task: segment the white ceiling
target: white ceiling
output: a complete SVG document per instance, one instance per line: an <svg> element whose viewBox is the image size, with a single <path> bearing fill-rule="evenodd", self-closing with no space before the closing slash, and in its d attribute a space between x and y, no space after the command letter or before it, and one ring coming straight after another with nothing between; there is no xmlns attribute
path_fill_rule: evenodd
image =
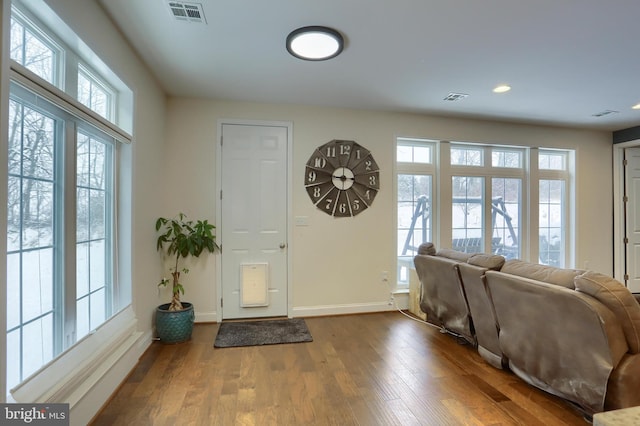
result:
<svg viewBox="0 0 640 426"><path fill-rule="evenodd" d="M636 33L640 23L640 0L297 0L200 0L207 24L178 21L171 14L167 0L99 0L170 95L262 102L301 104L420 113L549 124L607 130L617 130L640 125L640 111L630 107L640 102L640 44ZM341 32L347 40L341 56L325 62L302 61L287 54L284 41L291 30L308 25L327 25ZM492 94L493 86L506 82L514 88L506 94ZM443 100L451 91L470 95L465 99L453 102ZM620 111L603 117L592 116L606 110Z"/></svg>

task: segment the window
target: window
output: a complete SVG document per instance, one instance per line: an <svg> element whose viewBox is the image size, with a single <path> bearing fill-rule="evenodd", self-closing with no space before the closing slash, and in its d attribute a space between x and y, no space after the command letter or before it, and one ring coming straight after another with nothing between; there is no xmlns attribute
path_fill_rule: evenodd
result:
<svg viewBox="0 0 640 426"><path fill-rule="evenodd" d="M564 151L558 151L540 150L538 157L539 171L541 178L539 182L539 263L561 267L566 265L567 240L565 231L566 227L566 218L568 214L567 191L569 180L568 161L570 152Z"/></svg>
<svg viewBox="0 0 640 426"><path fill-rule="evenodd" d="M450 151L451 153L451 165L472 166L483 166L484 162L484 158L483 156L484 152L482 149L473 147L452 147Z"/></svg>
<svg viewBox="0 0 640 426"><path fill-rule="evenodd" d="M494 146L483 146L472 144L451 144L451 169L454 174L452 178L452 246L457 250L469 253L486 252L503 255L507 258L515 258L520 256L519 225L521 218L522 183L524 176L524 166L525 150L521 148L513 148ZM491 165L484 164L483 158L491 158Z"/></svg>
<svg viewBox="0 0 640 426"><path fill-rule="evenodd" d="M431 241L440 247L449 247L468 253L481 252L499 254L508 259L523 258L544 264L564 267L570 257L570 198L572 170L576 155L570 150L549 149L453 142L438 142L429 140L398 138L396 144L397 224L397 243L398 287L407 285L411 262L422 242ZM447 203L435 203L445 193L451 195ZM531 214L528 206L537 207L537 214ZM435 179L440 175L448 177L439 183ZM439 220L445 215L451 218L451 222ZM439 160L441 156L450 160L444 163ZM531 182L531 176L536 176L537 182ZM537 169L533 175L530 169Z"/></svg>
<svg viewBox="0 0 640 426"><path fill-rule="evenodd" d="M420 244L424 242L433 241L432 228L433 191L434 179L433 174L434 166L433 161L435 149L434 143L430 141L405 139L399 139L396 145L397 177L397 249L398 263L397 282L399 286L409 286L409 271Z"/></svg>
<svg viewBox="0 0 640 426"><path fill-rule="evenodd" d="M77 214L76 225L76 307L77 337L82 337L106 320L111 312L111 294L113 275L113 260L112 221L113 204L112 197L114 188L113 179L113 142L79 131L76 136L76 210Z"/></svg>
<svg viewBox="0 0 640 426"><path fill-rule="evenodd" d="M13 7L11 19L10 52L10 58L34 73L41 78L57 87L60 87L59 74L58 70L61 62L62 50L51 38L47 36L28 20L26 16L18 10Z"/></svg>
<svg viewBox="0 0 640 426"><path fill-rule="evenodd" d="M19 384L108 320L131 302L130 288L118 282L116 271L117 260L115 219L118 194L116 180L119 141L129 141L128 134L113 124L117 120L115 110L130 110L127 105L120 105L119 93L125 93L125 99L132 99L130 91L118 80L100 75L86 63L81 63L78 56L18 3L14 2L11 25L11 72L8 138L7 284L9 288L6 311L7 319L7 391ZM58 95L54 87L41 89L48 84L72 91L77 102ZM78 71L65 82L60 69ZM96 113L88 115L83 105Z"/></svg>
<svg viewBox="0 0 640 426"><path fill-rule="evenodd" d="M470 253L475 252L484 252L484 237L485 233L484 220L484 177L471 177L453 176L452 181L452 240L453 248L457 250Z"/></svg>
<svg viewBox="0 0 640 426"><path fill-rule="evenodd" d="M83 66L79 66L78 79L78 98L79 102L88 107L106 119L113 121L113 102L115 96L112 89L110 89L106 83L102 82L99 78L94 76Z"/></svg>
<svg viewBox="0 0 640 426"><path fill-rule="evenodd" d="M13 288L7 308L8 327L7 346L9 367L8 387L14 386L106 320L113 312L109 297L113 286L113 247L112 243L114 140L105 134L96 136L96 129L81 130L87 125L39 98L37 108L31 101L36 96L12 83L10 107L9 150L7 270L9 287ZM64 181L69 172L65 169L76 163L75 183ZM64 198L64 188L75 187L76 198ZM65 243L75 226L75 249ZM65 132L68 127L81 129L75 133ZM75 275L68 272L75 264ZM73 157L75 161L64 160Z"/></svg>

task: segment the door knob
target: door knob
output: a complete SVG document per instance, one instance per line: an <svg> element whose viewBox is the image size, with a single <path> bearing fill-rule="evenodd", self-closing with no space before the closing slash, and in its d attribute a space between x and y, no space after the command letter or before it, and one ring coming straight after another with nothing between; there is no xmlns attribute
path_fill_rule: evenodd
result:
<svg viewBox="0 0 640 426"><path fill-rule="evenodd" d="M281 248L279 249L283 249L287 246L286 245L283 241L282 243L280 243L279 247Z"/></svg>

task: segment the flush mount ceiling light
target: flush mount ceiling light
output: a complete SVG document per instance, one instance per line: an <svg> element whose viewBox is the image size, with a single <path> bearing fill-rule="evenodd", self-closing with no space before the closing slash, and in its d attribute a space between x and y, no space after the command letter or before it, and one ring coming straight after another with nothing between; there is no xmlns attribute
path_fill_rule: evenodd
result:
<svg viewBox="0 0 640 426"><path fill-rule="evenodd" d="M497 86L493 89L494 94L495 93L505 93L511 90L511 86L510 86L506 84L502 84Z"/></svg>
<svg viewBox="0 0 640 426"><path fill-rule="evenodd" d="M640 103L633 105L631 108L635 110L640 110Z"/></svg>
<svg viewBox="0 0 640 426"><path fill-rule="evenodd" d="M300 59L312 61L321 61L333 58L342 52L344 45L344 40L341 34L337 31L328 27L318 26L307 26L295 30L290 33L286 40L286 48L290 54Z"/></svg>

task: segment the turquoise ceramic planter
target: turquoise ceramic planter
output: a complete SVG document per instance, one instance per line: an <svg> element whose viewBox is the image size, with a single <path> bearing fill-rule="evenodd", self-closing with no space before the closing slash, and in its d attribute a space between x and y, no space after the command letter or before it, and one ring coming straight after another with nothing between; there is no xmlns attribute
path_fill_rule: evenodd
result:
<svg viewBox="0 0 640 426"><path fill-rule="evenodd" d="M161 305L156 309L156 331L161 342L166 343L178 343L186 341L190 339L192 333L195 315L192 303L182 302L184 309L180 311L169 311L169 303Z"/></svg>

